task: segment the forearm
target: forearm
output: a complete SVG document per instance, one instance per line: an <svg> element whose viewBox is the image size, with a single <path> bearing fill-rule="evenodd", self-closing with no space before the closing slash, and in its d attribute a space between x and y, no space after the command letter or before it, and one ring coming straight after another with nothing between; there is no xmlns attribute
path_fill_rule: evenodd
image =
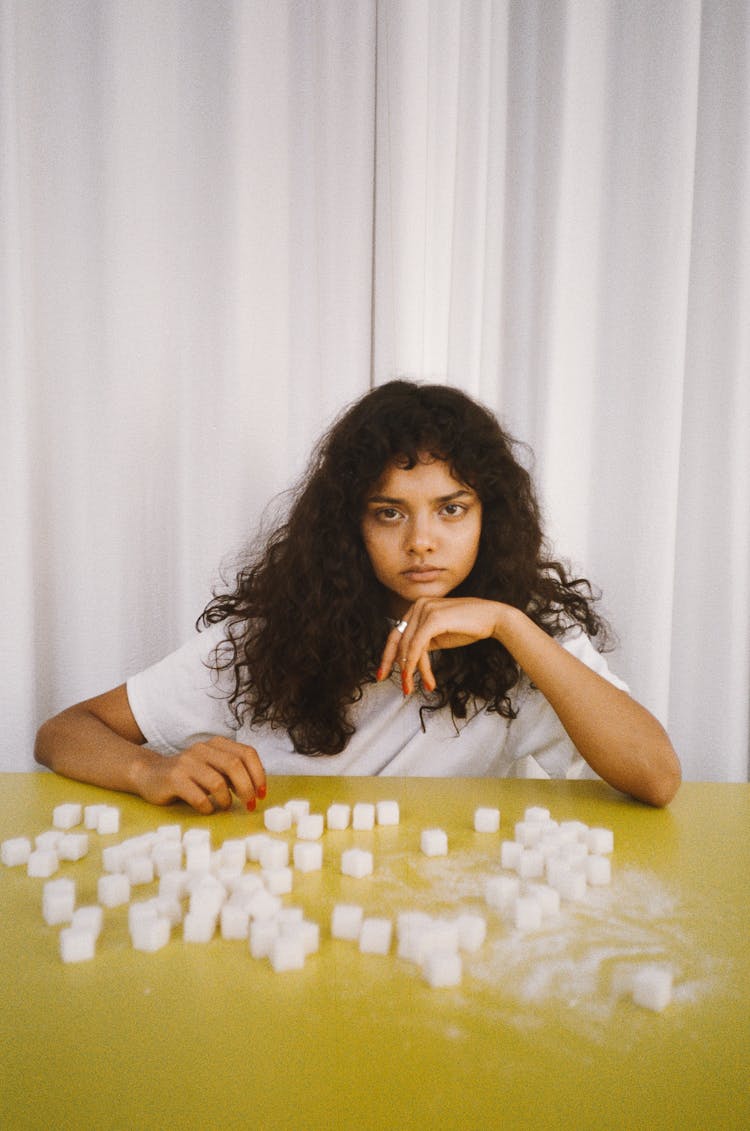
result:
<svg viewBox="0 0 750 1131"><path fill-rule="evenodd" d="M664 728L650 713L635 700L590 669L548 635L519 610L501 604L494 635L508 650L533 683L545 695L577 749L595 772L614 787L653 805L667 805L674 795L681 780L679 761Z"/></svg>
<svg viewBox="0 0 750 1131"><path fill-rule="evenodd" d="M140 794L140 781L147 766L160 758L158 754L146 748L140 743L121 736L83 706L79 705L62 712L41 726L38 732L34 752L37 761L64 776L114 790Z"/></svg>

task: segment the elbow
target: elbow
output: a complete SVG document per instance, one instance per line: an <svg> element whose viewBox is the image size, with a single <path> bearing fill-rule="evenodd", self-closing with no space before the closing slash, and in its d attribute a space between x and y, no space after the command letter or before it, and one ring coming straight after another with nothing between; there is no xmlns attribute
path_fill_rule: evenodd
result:
<svg viewBox="0 0 750 1131"><path fill-rule="evenodd" d="M679 759L670 744L669 756L659 768L659 772L654 774L649 786L644 792L641 799L656 808L663 808L669 805L674 798L682 781L682 773Z"/></svg>
<svg viewBox="0 0 750 1131"><path fill-rule="evenodd" d="M54 760L54 739L53 735L54 727L54 718L48 720L39 727L36 735L33 753L36 762L41 765L54 770L53 762Z"/></svg>

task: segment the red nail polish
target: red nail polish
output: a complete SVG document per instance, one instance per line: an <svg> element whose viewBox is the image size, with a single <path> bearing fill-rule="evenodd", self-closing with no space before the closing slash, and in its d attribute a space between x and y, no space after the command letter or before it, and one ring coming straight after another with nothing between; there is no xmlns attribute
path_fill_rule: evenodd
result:
<svg viewBox="0 0 750 1131"><path fill-rule="evenodd" d="M246 806L247 810L250 812L254 811L256 807L256 799L257 798L253 797L247 801Z"/></svg>
<svg viewBox="0 0 750 1131"><path fill-rule="evenodd" d="M378 682L382 681L383 677L383 671L382 667L379 667L376 674L376 679Z"/></svg>
<svg viewBox="0 0 750 1131"><path fill-rule="evenodd" d="M407 678L405 673L402 673L401 678L402 691L405 696L409 694L407 684Z"/></svg>
<svg viewBox="0 0 750 1131"><path fill-rule="evenodd" d="M263 800L266 798L267 792L267 788L264 784L263 786L259 787L257 791L257 795L258 799Z"/></svg>

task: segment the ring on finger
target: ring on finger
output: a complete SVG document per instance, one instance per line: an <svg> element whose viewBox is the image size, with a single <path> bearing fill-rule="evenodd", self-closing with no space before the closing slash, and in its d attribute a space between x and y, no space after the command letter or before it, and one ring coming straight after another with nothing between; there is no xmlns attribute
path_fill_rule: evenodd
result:
<svg viewBox="0 0 750 1131"><path fill-rule="evenodd" d="M399 633L403 635L403 634L408 626L408 622L405 620L401 620L394 626Z"/></svg>

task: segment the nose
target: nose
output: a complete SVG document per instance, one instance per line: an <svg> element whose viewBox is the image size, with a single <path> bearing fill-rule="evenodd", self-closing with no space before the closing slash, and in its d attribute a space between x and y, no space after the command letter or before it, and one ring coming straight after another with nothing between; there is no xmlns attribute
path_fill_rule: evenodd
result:
<svg viewBox="0 0 750 1131"><path fill-rule="evenodd" d="M429 515L415 515L409 523L406 529L406 551L411 554L420 555L431 552L435 547L435 532Z"/></svg>

